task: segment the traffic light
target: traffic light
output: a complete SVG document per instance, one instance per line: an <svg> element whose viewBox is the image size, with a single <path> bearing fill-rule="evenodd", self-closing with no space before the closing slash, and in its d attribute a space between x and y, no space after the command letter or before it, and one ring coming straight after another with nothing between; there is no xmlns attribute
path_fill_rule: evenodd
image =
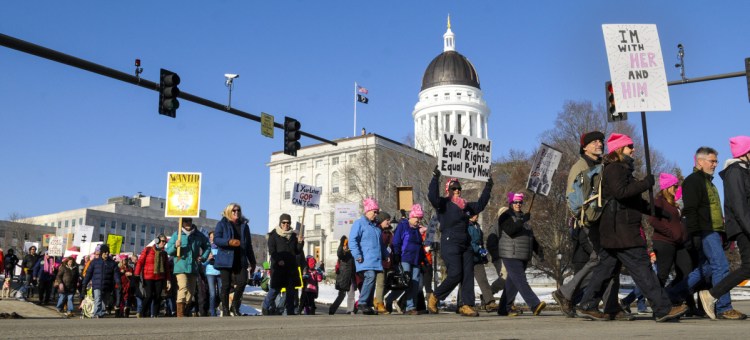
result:
<svg viewBox="0 0 750 340"><path fill-rule="evenodd" d="M284 153L288 155L296 157L297 153L301 146L299 142L300 136L301 138L300 132L301 124L295 119L289 117L285 117L284 130Z"/></svg>
<svg viewBox="0 0 750 340"><path fill-rule="evenodd" d="M174 118L176 117L176 111L179 107L179 102L177 98L181 92L177 86L180 82L180 77L175 73L161 68L160 74L159 97L159 114L168 116Z"/></svg>
<svg viewBox="0 0 750 340"><path fill-rule="evenodd" d="M617 112L615 102L615 96L613 88L611 81L605 82L606 98L607 114L607 118L608 122L613 122L623 120L627 120L627 112Z"/></svg>
<svg viewBox="0 0 750 340"><path fill-rule="evenodd" d="M748 97L750 101L750 58L746 58L745 61L746 74L748 93Z"/></svg>

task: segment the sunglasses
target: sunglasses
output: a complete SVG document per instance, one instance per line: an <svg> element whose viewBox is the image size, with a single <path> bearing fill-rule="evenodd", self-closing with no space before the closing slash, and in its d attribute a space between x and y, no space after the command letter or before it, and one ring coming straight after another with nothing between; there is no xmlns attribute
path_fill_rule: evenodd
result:
<svg viewBox="0 0 750 340"><path fill-rule="evenodd" d="M513 201L512 204L517 204L522 205L525 203L522 201Z"/></svg>
<svg viewBox="0 0 750 340"><path fill-rule="evenodd" d="M284 225L288 225L291 223L288 221L282 221L281 224Z"/></svg>
<svg viewBox="0 0 750 340"><path fill-rule="evenodd" d="M232 212L241 212L241 209L233 209Z"/></svg>
<svg viewBox="0 0 750 340"><path fill-rule="evenodd" d="M168 241L164 239L160 239L159 242L160 243L167 243Z"/></svg>
<svg viewBox="0 0 750 340"><path fill-rule="evenodd" d="M463 189L460 187L453 187L452 186L451 191L459 190L460 191Z"/></svg>
<svg viewBox="0 0 750 340"><path fill-rule="evenodd" d="M634 145L632 144L630 144L628 145L625 146L631 149L634 149Z"/></svg>

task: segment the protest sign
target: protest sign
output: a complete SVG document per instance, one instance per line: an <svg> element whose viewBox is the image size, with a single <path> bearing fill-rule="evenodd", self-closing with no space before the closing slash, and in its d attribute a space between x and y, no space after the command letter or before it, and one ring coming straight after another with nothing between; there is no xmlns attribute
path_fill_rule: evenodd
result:
<svg viewBox="0 0 750 340"><path fill-rule="evenodd" d="M444 133L441 140L441 148L439 153L438 168L444 176L461 178L486 182L490 176L491 154L491 141L453 133Z"/></svg>
<svg viewBox="0 0 750 340"><path fill-rule="evenodd" d="M80 247L82 242L86 242L92 240L94 230L94 226L82 225L78 225L80 226L76 227L75 234L73 241L73 245Z"/></svg>
<svg viewBox="0 0 750 340"><path fill-rule="evenodd" d="M335 240L340 240L341 236L349 236L350 229L355 220L360 218L359 205L355 203L343 203L341 204L336 204L334 208L334 236Z"/></svg>
<svg viewBox="0 0 750 340"><path fill-rule="evenodd" d="M59 236L55 236L55 237L50 238L49 242L48 251L50 256L63 256L64 252L64 250L63 237Z"/></svg>
<svg viewBox="0 0 750 340"><path fill-rule="evenodd" d="M199 217L200 209L200 194L202 173L188 173L168 172L165 217Z"/></svg>
<svg viewBox="0 0 750 340"><path fill-rule="evenodd" d="M611 80L615 97L617 112L671 111L671 106L662 54L656 24L606 24L602 26L609 65Z"/></svg>
<svg viewBox="0 0 750 340"><path fill-rule="evenodd" d="M322 187L316 187L308 185L295 182L293 187L292 200L292 204L294 205L313 208L314 209L319 209L320 198L322 191Z"/></svg>
<svg viewBox="0 0 750 340"><path fill-rule="evenodd" d="M108 244L110 250L110 254L119 254L121 249L122 244L125 238L121 235L112 234L108 234L107 239L107 246Z"/></svg>
<svg viewBox="0 0 750 340"><path fill-rule="evenodd" d="M555 171L557 170L562 154L561 152L546 144L542 144L533 162L527 183L527 189L531 192L545 196L549 194L550 189L552 185L551 181Z"/></svg>

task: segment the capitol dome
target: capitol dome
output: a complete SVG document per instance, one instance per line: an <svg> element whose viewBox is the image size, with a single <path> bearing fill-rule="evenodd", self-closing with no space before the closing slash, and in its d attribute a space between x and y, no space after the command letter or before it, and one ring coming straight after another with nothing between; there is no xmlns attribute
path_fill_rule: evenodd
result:
<svg viewBox="0 0 750 340"><path fill-rule="evenodd" d="M422 84L421 89L422 91L432 87L443 85L463 85L480 88L479 78L475 68L471 62L466 57L455 51L450 50L442 53L433 59L427 68L422 79Z"/></svg>

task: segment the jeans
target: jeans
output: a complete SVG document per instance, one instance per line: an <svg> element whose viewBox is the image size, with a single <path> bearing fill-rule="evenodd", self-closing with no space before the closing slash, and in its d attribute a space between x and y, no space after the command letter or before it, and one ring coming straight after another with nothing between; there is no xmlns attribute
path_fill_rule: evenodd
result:
<svg viewBox="0 0 750 340"><path fill-rule="evenodd" d="M710 290L712 296L722 296L729 294L729 291L744 280L750 278L750 239L747 234L741 233L736 238L736 242L741 258L741 266L731 273L717 284Z"/></svg>
<svg viewBox="0 0 750 340"><path fill-rule="evenodd" d="M335 314L338 308L346 295L347 299L347 312L353 312L354 310L355 294L357 289L355 280L352 278L350 286L348 291L339 290L337 297L331 305L329 309L329 314Z"/></svg>
<svg viewBox="0 0 750 340"><path fill-rule="evenodd" d="M217 301L218 293L221 289L221 281L219 275L206 275L208 284L209 298L209 316L216 316Z"/></svg>
<svg viewBox="0 0 750 340"><path fill-rule="evenodd" d="M284 307L288 315L295 315L295 300L294 296L296 296L297 292L294 286L294 282L289 281L287 287L275 288L269 285L269 290L262 304L262 308L272 313L272 315L280 314L277 310L276 300L280 293L283 288L285 288L286 294L284 301Z"/></svg>
<svg viewBox="0 0 750 340"><path fill-rule="evenodd" d="M103 294L102 290L98 289L93 289L94 308L94 312L93 315L101 317L104 316L104 310L103 299L102 301Z"/></svg>
<svg viewBox="0 0 750 340"><path fill-rule="evenodd" d="M507 277L504 290L501 297L501 303L500 308L509 308L513 303L517 294L520 293L527 305L533 310L540 303L539 299L530 287L526 278L526 270L528 261L516 259L505 259L501 259L507 271Z"/></svg>
<svg viewBox="0 0 750 340"><path fill-rule="evenodd" d="M729 265L725 255L720 234L716 232L704 232L702 235L702 251L699 255L699 265L693 271L689 273L687 279L675 288L680 291L691 290L700 282L702 278L711 277L712 285L716 286L721 281L728 276L729 269ZM719 297L715 307L717 312L720 313L733 309L729 292L727 292Z"/></svg>
<svg viewBox="0 0 750 340"><path fill-rule="evenodd" d="M373 297L375 285L375 281L376 271L372 270L366 270L361 273L363 273L364 279L360 293L359 306L362 307L366 306L373 307Z"/></svg>
<svg viewBox="0 0 750 340"><path fill-rule="evenodd" d="M68 312L73 312L74 310L74 306L73 301L74 293L60 293L59 296L58 302L56 306L57 310L62 310L63 306L65 300L67 300Z"/></svg>
<svg viewBox="0 0 750 340"><path fill-rule="evenodd" d="M636 284L632 291L625 297L622 300L623 303L629 306L632 302L637 300L637 308L638 312L645 312L647 309L645 298L640 289Z"/></svg>
<svg viewBox="0 0 750 340"><path fill-rule="evenodd" d="M401 265L403 271L411 274L411 279L408 287L406 291L406 311L416 310L416 297L419 292L419 284L421 277L421 273L419 265L414 265L406 262L402 262Z"/></svg>

